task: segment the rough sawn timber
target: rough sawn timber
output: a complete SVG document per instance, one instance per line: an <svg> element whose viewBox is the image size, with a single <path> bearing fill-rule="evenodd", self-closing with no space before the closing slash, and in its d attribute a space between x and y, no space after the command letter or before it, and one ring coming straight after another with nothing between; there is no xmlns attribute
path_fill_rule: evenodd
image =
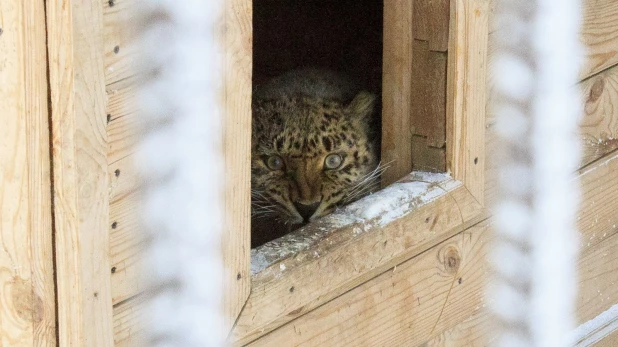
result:
<svg viewBox="0 0 618 347"><path fill-rule="evenodd" d="M249 346L265 346L291 344L297 346L336 346L419 345L431 340L447 329L453 328L481 309L484 304L484 291L489 269L485 263L491 240L487 221L465 231L437 246L328 302L254 342ZM587 243L579 262L580 290L578 313L580 322L591 319L618 301L618 290L612 283L618 282L618 254L609 251L618 238L618 218L615 214L618 205L618 152L614 152L580 171L579 178L582 183L583 200L578 227Z"/></svg>
<svg viewBox="0 0 618 347"><path fill-rule="evenodd" d="M55 303L50 165L47 62L46 40L45 5L43 1L21 0L1 0L0 5L0 81L0 346L56 346L56 324Z"/></svg>
<svg viewBox="0 0 618 347"><path fill-rule="evenodd" d="M97 1L46 1L50 83L52 132L56 264L59 346L111 346L113 342L113 323L111 297L108 220L109 214L106 117L105 110L106 101L103 53L103 33L102 8Z"/></svg>
<svg viewBox="0 0 618 347"><path fill-rule="evenodd" d="M435 200L411 209L404 217L395 219L384 225L370 221L348 225L328 233L308 249L268 267L253 278L251 293L234 329L232 338L235 344L240 345L248 342L272 330L337 297L391 267L424 251L482 218L484 210L464 186L455 181L439 183L443 187L452 185L448 192L444 192ZM318 223L314 227L320 229Z"/></svg>

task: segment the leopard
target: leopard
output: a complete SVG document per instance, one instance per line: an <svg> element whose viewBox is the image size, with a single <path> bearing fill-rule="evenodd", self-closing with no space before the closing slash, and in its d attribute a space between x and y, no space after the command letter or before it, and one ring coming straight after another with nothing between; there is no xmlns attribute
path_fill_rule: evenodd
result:
<svg viewBox="0 0 618 347"><path fill-rule="evenodd" d="M288 72L254 89L252 103L251 171L252 247L281 236L297 228L331 213L338 208L355 201L377 190L380 184L379 179L383 170L379 161L379 140L375 125L377 116L376 108L377 96L358 85L353 79L333 71L317 69L302 69Z"/></svg>

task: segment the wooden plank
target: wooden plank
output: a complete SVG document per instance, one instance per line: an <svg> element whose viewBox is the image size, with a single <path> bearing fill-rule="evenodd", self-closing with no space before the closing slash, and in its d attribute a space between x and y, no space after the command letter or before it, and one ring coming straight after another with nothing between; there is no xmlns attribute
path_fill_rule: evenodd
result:
<svg viewBox="0 0 618 347"><path fill-rule="evenodd" d="M390 163L390 167L382 176L382 187L386 186L407 175L412 171L411 134L410 116L412 111L410 98L412 91L412 47L413 39L412 35L413 1L403 0L395 0L384 3L383 56L382 109L382 129L381 160L385 163Z"/></svg>
<svg viewBox="0 0 618 347"><path fill-rule="evenodd" d="M475 306L481 306L487 268L485 261L489 238L488 223L482 223L397 266L364 284L254 342L248 346L272 346L283 345L306 346L418 346L435 332L439 332L469 316Z"/></svg>
<svg viewBox="0 0 618 347"><path fill-rule="evenodd" d="M72 2L66 0L47 2L47 12L50 86L51 86L53 166L56 242L56 266L58 299L59 343L63 346L109 346L113 344L113 339L108 228L109 206L107 164L106 102L105 87L102 7L98 1L86 1Z"/></svg>
<svg viewBox="0 0 618 347"><path fill-rule="evenodd" d="M110 234L110 266L112 297L112 304L117 304L142 292L144 283L140 269L143 257L142 248L143 236L139 231L138 213L140 200L138 191L140 180L134 164L136 147L140 139L139 106L137 100L136 60L139 56L134 22L138 13L139 0L103 1L103 16L106 90L108 101L106 110L108 145L107 157L108 165L110 211L108 230ZM122 338L123 343L133 340ZM118 338L115 325L115 340Z"/></svg>
<svg viewBox="0 0 618 347"><path fill-rule="evenodd" d="M611 308L592 319L581 324L577 327L575 333L578 339L573 343L574 347L586 347L593 346L597 344L604 345L608 342L613 340L611 335L615 335L618 330L618 313L616 309L617 305L611 306Z"/></svg>
<svg viewBox="0 0 618 347"><path fill-rule="evenodd" d="M446 150L447 168L453 175L455 179L461 180L474 197L483 205L484 199L485 126L487 49L489 0L453 0L451 6L449 60L447 80L449 85L447 91L447 146Z"/></svg>
<svg viewBox="0 0 618 347"><path fill-rule="evenodd" d="M133 76L136 74L135 65L139 58L139 42L136 36L137 29L135 25L136 19L139 14L138 8L140 0L107 0L101 1L103 13L103 35L104 41L103 46L105 70L105 81L106 85L110 85L120 82Z"/></svg>
<svg viewBox="0 0 618 347"><path fill-rule="evenodd" d="M228 22L225 39L228 52L227 58L226 93L225 101L227 122L225 140L227 182L226 199L227 223L224 244L225 263L229 271L226 275L226 308L227 325L230 329L249 293L250 285L249 267L250 233L249 223L250 209L250 142L251 58L251 9L249 0L230 2L227 11ZM139 109L135 102L135 85L108 74L107 92L111 100L107 111L110 116L108 135L110 145L108 155L110 184L109 189L111 208L110 222L116 227L111 229L110 251L112 259L112 302L118 303L140 293L144 289L139 270L142 237L138 233L136 220L130 215L137 212L138 199L135 190L139 188L139 179L133 164L135 145L139 139ZM122 25L117 18L124 11L129 11L128 5L117 11L118 3L106 11L106 27ZM126 65L129 57L115 59L111 64ZM107 33L120 33L123 29L106 29ZM119 35L106 35L106 40L123 36Z"/></svg>
<svg viewBox="0 0 618 347"><path fill-rule="evenodd" d="M614 233L611 237L600 243L596 243L594 248L586 253L579 261L578 268L579 277L577 311L578 315L577 320L580 325L594 318L613 305L618 302L618 292L613 286L618 279L618 253L611 251L618 240L618 235ZM474 314L455 326L446 330L429 340L425 345L434 347L445 346L453 347L482 346L492 345L497 337L496 332L499 331L492 326L492 317L488 309L484 306L479 310L475 310ZM595 346L616 346L605 343L613 342L613 334L607 336L602 340L595 343L599 338L598 331L593 331L590 335L574 344L578 347Z"/></svg>
<svg viewBox="0 0 618 347"><path fill-rule="evenodd" d="M618 288L615 284L618 280L618 256L615 251L615 245L618 244L618 236L615 230L605 236L603 242L597 242L595 246L587 246L579 260L578 273L579 289L578 293L577 316L577 321L581 324L594 318L618 302ZM590 238L590 231L584 233L584 239ZM602 230L595 230L593 234L599 232ZM615 214L616 209L612 210Z"/></svg>
<svg viewBox="0 0 618 347"><path fill-rule="evenodd" d="M445 149L443 148L427 147L427 138L422 136L412 136L412 155L414 159L413 168L414 170L430 172L444 172L446 165Z"/></svg>
<svg viewBox="0 0 618 347"><path fill-rule="evenodd" d="M107 129L109 146L107 155L109 164L112 165L120 160L129 156L135 152L136 146L141 137L139 112L139 108L137 104L137 81L124 81L126 82L133 82L116 88L119 83L107 87L108 103L106 113L108 122Z"/></svg>
<svg viewBox="0 0 618 347"><path fill-rule="evenodd" d="M225 35L223 39L225 46L225 87L224 91L225 123L224 146L226 180L225 185L225 231L222 248L223 260L226 270L224 281L224 314L226 328L231 329L245 303L250 290L250 163L252 72L252 0L232 0L225 2Z"/></svg>
<svg viewBox="0 0 618 347"><path fill-rule="evenodd" d="M582 27L580 36L585 49L585 60L579 77L583 79L600 72L612 66L618 64L618 2L611 0L584 0L583 7Z"/></svg>
<svg viewBox="0 0 618 347"><path fill-rule="evenodd" d="M446 52L448 48L450 8L450 0L432 0L430 1L424 0L422 1L414 1L413 30L413 35L414 39L428 41L428 49L432 51L442 52Z"/></svg>
<svg viewBox="0 0 618 347"><path fill-rule="evenodd" d="M413 83L411 96L413 104L411 126L412 124L413 134L427 137L427 145L437 148L441 148L445 145L446 135L445 129L446 111L446 89L447 57L446 53L429 51L429 44L425 41L414 40L413 51L414 49L414 58L412 74Z"/></svg>
<svg viewBox="0 0 618 347"><path fill-rule="evenodd" d="M592 261L581 260L580 273L585 274L590 271L605 272L603 276L596 274L586 276L580 275L580 288L582 293L591 293L580 297L580 307L584 307L586 312L578 319L582 322L606 310L616 299L608 300L606 296L595 295L595 290L601 288L605 294L616 295L610 285L618 280L613 277L618 274L618 270L600 266L594 261L606 257L618 257L618 253L605 251L606 247L611 247L618 242L617 236L618 217L615 213L618 208L618 187L614 184L618 179L618 152L579 172L582 185L582 209L577 227L583 232L582 240L586 240L582 258ZM481 294L470 294L476 291L481 292L485 289L480 284L477 288L470 289L467 293L461 294L461 301L455 297L450 300L443 314L445 318L450 310L450 305L460 301L466 304L451 309L462 313L458 318L448 322L435 330L436 336L441 332L450 337L432 341L428 330L421 329L416 331L426 335L421 342L429 341L428 345L442 346L439 341L456 341L452 344L444 344L448 346L468 346L464 343L456 344L457 341L482 341L477 337L484 334L474 329L486 329L480 324L486 320L481 317L470 318L473 322L462 323L461 317L468 317L471 313L482 314L483 301L472 302L469 297L482 298ZM350 297L350 291L345 294L332 301L333 297L327 297L320 301L321 306L312 312L321 317L325 306L334 304L338 307L331 309L333 320L328 322L321 321L314 324L343 334L339 324L350 319L371 320L375 312L363 312L364 308L378 307L376 302L358 303L359 311L345 311L345 307L358 301ZM258 340L257 345L274 340L273 335L285 334L281 339L286 346L291 343L284 339L290 338L287 334L295 335L297 331L301 331L303 324L313 322L315 316L303 315L319 305L300 306L297 312L293 312L288 324L265 336L264 340ZM436 271L431 273L431 281L417 280L424 286L431 285ZM422 320L426 315L425 311L418 311L418 320ZM338 263L326 261L324 265L331 268ZM615 261L602 260L611 266L618 265ZM447 289L432 288L432 292L443 292ZM471 282L465 277L461 282L469 286ZM394 301L389 306L395 307L401 304ZM397 265L395 273L401 271L401 265ZM402 276L409 280L418 276ZM363 330L381 331L370 327ZM277 290L267 287L258 290ZM345 332L346 335L354 335L354 332ZM390 318L399 321L400 316ZM435 248L432 248L429 252L435 252ZM349 325L356 325L356 320ZM295 332L294 325L299 327ZM283 295L280 300L286 300ZM333 345L338 340L332 340ZM134 321L130 324L139 324ZM478 262L475 266L481 266ZM325 283L321 280L316 282ZM432 256L435 262L436 257ZM602 283L597 282L602 279Z"/></svg>
<svg viewBox="0 0 618 347"><path fill-rule="evenodd" d="M585 79L608 68L618 64L618 3L613 0L584 0L582 3L582 20L580 36L584 51L584 60L580 74L580 80ZM494 16L498 0L491 0L491 14L490 32L495 32L506 28L501 28L499 19Z"/></svg>
<svg viewBox="0 0 618 347"><path fill-rule="evenodd" d="M463 186L454 181L447 181L431 188L439 191L439 195L429 203L412 204L404 216L384 223L377 222L381 217L362 223L345 224L337 228L333 227L326 218L314 225L315 230L307 230L309 235L319 230L331 230L314 244L290 257L271 265L253 278L251 294L234 330L234 343L243 344L260 336L363 283L388 268L425 250L455 233L464 229L465 225L481 217L482 208ZM398 183L390 188L396 191L405 188ZM387 188L383 194L389 194Z"/></svg>
<svg viewBox="0 0 618 347"><path fill-rule="evenodd" d="M434 334L453 327L482 307L486 271L484 263L488 249L485 245L489 239L485 234L485 226L481 225L469 230L405 263L361 285L255 341L254 346L286 344L301 345L401 345L404 340L407 345L417 345L430 340ZM618 300L618 289L610 284L618 281L618 254L609 251L618 241L618 217L615 212L618 207L618 153L614 153L579 173L582 184L583 202L577 227L582 233L582 239L587 241L580 263L580 296L578 310L581 321L585 321L602 312ZM459 240L456 248L461 260L460 269L449 276L444 275L443 257L454 241ZM322 276L318 282L325 283ZM267 291L275 291L271 286ZM462 277L462 284L457 283Z"/></svg>
<svg viewBox="0 0 618 347"><path fill-rule="evenodd" d="M474 314L455 326L446 330L432 338L423 345L425 347L483 347L496 345L496 335L497 329L492 329L491 315L486 307L482 307L477 310L476 307Z"/></svg>
<svg viewBox="0 0 618 347"><path fill-rule="evenodd" d="M615 330L612 334L608 335L598 342L592 346L597 347L614 347L618 346L618 330Z"/></svg>
<svg viewBox="0 0 618 347"><path fill-rule="evenodd" d="M581 91L582 109L583 113L580 123L579 133L582 149L582 156L580 166L585 166L604 156L618 148L618 91L618 66L609 69L589 79L582 82L577 86ZM493 148L494 136L495 113L492 109L492 75L490 74L487 79L488 89L488 110L486 124L486 148ZM488 155L486 165L486 175L487 179L485 193L486 200L491 202L494 196L494 188L496 167L497 163L492 157ZM490 60L491 65L492 40L493 34L490 34Z"/></svg>
<svg viewBox="0 0 618 347"><path fill-rule="evenodd" d="M114 162L108 162L108 170L107 174L109 178L109 184L108 191L110 204L125 198L134 192L139 189L141 180L135 163L135 154L131 154Z"/></svg>
<svg viewBox="0 0 618 347"><path fill-rule="evenodd" d="M130 347L145 346L143 323L147 320L144 309L144 301L142 297L137 297L128 302L123 303L114 307L114 347Z"/></svg>
<svg viewBox="0 0 618 347"><path fill-rule="evenodd" d="M585 164L589 163L609 152L618 148L618 65L591 77L580 84L583 103L583 117L580 124L580 131L583 150L582 157L582 163Z"/></svg>
<svg viewBox="0 0 618 347"><path fill-rule="evenodd" d="M144 235L139 232L139 192L134 192L123 198L110 203L110 249L112 301L114 305L120 302L128 299L143 291L145 283L143 277L144 270L140 272L143 258L142 248L144 240Z"/></svg>
<svg viewBox="0 0 618 347"><path fill-rule="evenodd" d="M0 89L0 196L0 297L0 346L56 346L56 327L52 232L52 218L49 146L47 59L45 13L44 3L39 1L7 0L0 3Z"/></svg>
<svg viewBox="0 0 618 347"><path fill-rule="evenodd" d="M413 48L412 86L411 101L412 105L411 120L411 127L413 136L411 140L412 150L413 170L436 172L446 172L445 160L446 122L446 90L447 54L442 52L431 52L429 42L414 39Z"/></svg>

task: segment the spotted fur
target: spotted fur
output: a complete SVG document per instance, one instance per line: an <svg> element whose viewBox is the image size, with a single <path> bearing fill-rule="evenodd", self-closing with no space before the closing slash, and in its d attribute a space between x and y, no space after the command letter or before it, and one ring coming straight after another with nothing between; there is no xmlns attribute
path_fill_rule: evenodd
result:
<svg viewBox="0 0 618 347"><path fill-rule="evenodd" d="M372 127L376 97L365 91L355 91L353 85L344 79L331 73L311 70L291 73L275 80L254 93L252 132L252 199L253 217L274 217L285 224L293 225L316 219L333 211L336 207L353 201L377 189L379 176L377 146ZM325 159L330 154L338 154L342 160L340 165L334 169L325 168ZM283 164L280 170L269 167L268 160L272 157L282 158Z"/></svg>

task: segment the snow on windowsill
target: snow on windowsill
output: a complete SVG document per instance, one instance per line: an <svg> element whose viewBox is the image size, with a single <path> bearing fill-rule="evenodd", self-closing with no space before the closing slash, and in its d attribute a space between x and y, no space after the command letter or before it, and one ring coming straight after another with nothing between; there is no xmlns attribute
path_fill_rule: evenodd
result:
<svg viewBox="0 0 618 347"><path fill-rule="evenodd" d="M308 225L282 237L251 250L251 276L255 275L274 264L310 248L327 235L340 228L352 227L355 237L375 227L382 227L394 221L407 215L419 207L432 201L458 187L460 183L452 179L450 175L442 173L414 172L399 181L358 201L344 207ZM318 259L321 255L317 250L311 255ZM279 271L283 271L287 268L281 262Z"/></svg>

